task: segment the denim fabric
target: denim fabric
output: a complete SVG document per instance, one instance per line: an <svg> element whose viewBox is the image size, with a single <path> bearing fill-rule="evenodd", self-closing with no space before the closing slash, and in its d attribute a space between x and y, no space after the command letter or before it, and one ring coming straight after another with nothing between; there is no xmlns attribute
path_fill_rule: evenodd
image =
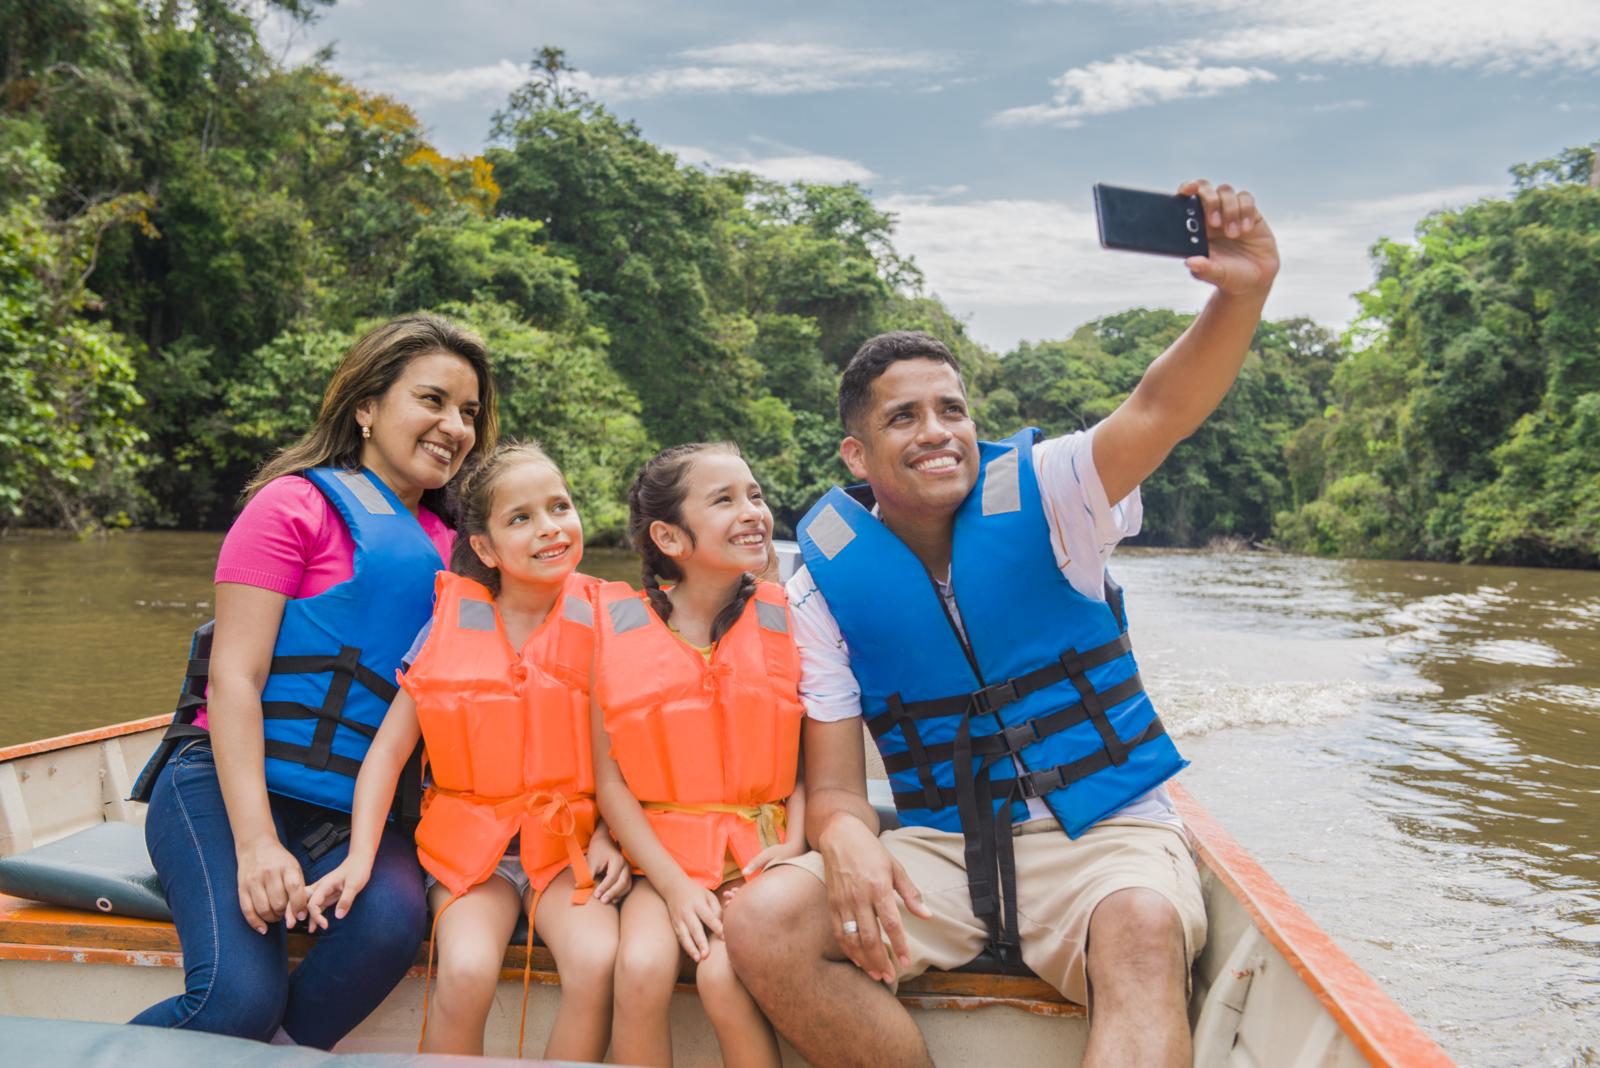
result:
<svg viewBox="0 0 1600 1068"><path fill-rule="evenodd" d="M290 972L283 923L269 925L266 935L256 934L240 912L235 845L221 793L209 740L198 740L169 760L153 790L146 822L146 844L170 905L182 946L186 992L144 1010L131 1023L182 1028L267 1041L281 1026L296 1043L327 1050L371 1013L402 978L425 935L427 919L422 875L413 843L391 827L384 832L370 881L344 920L333 919L297 968ZM312 861L301 840L319 825L343 814L269 794L279 838L300 863L307 885L333 869L347 854L347 841Z"/></svg>

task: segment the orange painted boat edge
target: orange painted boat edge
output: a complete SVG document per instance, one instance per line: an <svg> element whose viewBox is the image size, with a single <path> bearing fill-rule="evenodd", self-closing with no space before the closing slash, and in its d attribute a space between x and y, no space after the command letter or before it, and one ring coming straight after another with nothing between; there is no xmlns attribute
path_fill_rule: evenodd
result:
<svg viewBox="0 0 1600 1068"><path fill-rule="evenodd" d="M1399 1068L1443 1068L1456 1064L1436 1042L1352 959L1328 936L1237 840L1233 837L1177 783L1167 784L1180 815L1206 863L1255 919L1259 928L1334 1018L1344 1033L1372 1065Z"/></svg>
<svg viewBox="0 0 1600 1068"><path fill-rule="evenodd" d="M167 726L172 721L172 713L167 713L142 719L104 726L64 735L0 748L0 764L20 758L70 747L98 742Z"/></svg>

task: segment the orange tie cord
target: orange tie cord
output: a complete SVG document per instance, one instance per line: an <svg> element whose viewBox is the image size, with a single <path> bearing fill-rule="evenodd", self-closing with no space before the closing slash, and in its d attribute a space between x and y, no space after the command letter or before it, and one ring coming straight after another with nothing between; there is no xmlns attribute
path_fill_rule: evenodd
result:
<svg viewBox="0 0 1600 1068"><path fill-rule="evenodd" d="M417 1052L422 1053L426 1035L429 1010L429 996L431 983L435 941L438 923L449 907L464 896L465 892L454 894L435 914L430 929L428 953L424 979L423 1019Z"/></svg>
<svg viewBox="0 0 1600 1068"><path fill-rule="evenodd" d="M576 840L576 819L564 794L547 791L536 791L507 798L493 798L435 787L438 793L494 806L496 816L502 818L519 814L526 819L536 818L546 832L562 841L567 853L568 863L574 870L575 884L572 902L576 906L586 903L592 894L594 883L584 850ZM521 1059L525 1037L526 1008L530 987L534 923L538 902L550 880L563 869L558 869L536 889L529 909L517 1056ZM454 894L435 915L430 929L429 948L425 976L422 1030L418 1047L419 1054L426 1036L435 939L439 920L447 909L465 894Z"/></svg>

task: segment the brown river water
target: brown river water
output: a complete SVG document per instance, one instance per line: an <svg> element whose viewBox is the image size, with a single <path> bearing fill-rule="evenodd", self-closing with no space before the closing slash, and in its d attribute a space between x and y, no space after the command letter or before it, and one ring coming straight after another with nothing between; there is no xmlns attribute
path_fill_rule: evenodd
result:
<svg viewBox="0 0 1600 1068"><path fill-rule="evenodd" d="M1143 674L1172 733L1192 763L1181 780L1332 935L1461 1063L1471 1065L1600 1065L1600 589L1600 573L1123 549L1112 564L1124 587ZM211 615L211 573L221 535L149 532L88 541L0 539L0 746L157 713L171 709L190 630ZM623 553L590 550L584 569L607 577L635 579L633 560Z"/></svg>

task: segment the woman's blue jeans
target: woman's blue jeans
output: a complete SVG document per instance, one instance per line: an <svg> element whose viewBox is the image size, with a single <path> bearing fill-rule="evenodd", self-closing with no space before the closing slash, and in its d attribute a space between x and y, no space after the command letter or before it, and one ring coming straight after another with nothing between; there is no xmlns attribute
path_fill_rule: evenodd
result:
<svg viewBox="0 0 1600 1068"><path fill-rule="evenodd" d="M328 1049L369 1015L405 975L426 933L427 914L422 875L413 843L392 827L385 830L369 883L343 920L332 919L297 968L290 972L283 923L270 924L264 936L247 925L239 906L236 853L209 740L199 740L172 757L153 788L146 824L147 846L174 917L181 944L186 980L186 992L144 1010L131 1023L198 1030L260 1040L270 1040L281 1026L297 1044ZM302 839L335 815L322 808L269 794L279 838L300 863L307 885L333 869L347 855L347 841L312 861Z"/></svg>

